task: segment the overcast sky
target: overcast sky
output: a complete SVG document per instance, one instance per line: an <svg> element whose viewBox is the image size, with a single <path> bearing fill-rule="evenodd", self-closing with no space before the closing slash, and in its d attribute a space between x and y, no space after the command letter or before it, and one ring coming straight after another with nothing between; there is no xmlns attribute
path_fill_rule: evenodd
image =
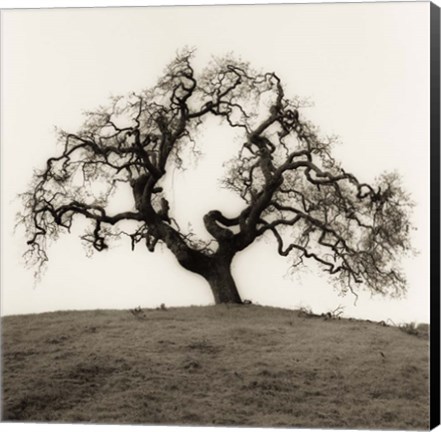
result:
<svg viewBox="0 0 441 432"><path fill-rule="evenodd" d="M242 297L261 304L292 308L309 307L316 312L326 312L340 305L345 305L345 315L380 320L429 322L429 192L429 3L383 3L379 4L348 4L257 6L8 11L2 14L2 254L2 315L65 309L128 308L139 306L206 304L214 302L207 283L201 278L180 268L166 248L152 255L142 246L132 253L128 243L87 259L77 235L62 237L49 251L49 266L40 283L34 284L32 272L24 268L21 256L25 249L25 240L20 230L13 236L14 217L21 204L14 197L26 189L34 168L42 167L46 159L60 151L56 145L54 125L74 132L84 120L80 113L107 102L109 95L123 94L152 86L178 50L186 46L197 47L195 68L202 68L213 55L221 55L232 51L258 68L276 72L287 84L286 94L310 98L316 105L304 113L327 135L339 134L341 143L334 152L346 169L368 183L384 171L397 170L416 203L414 245L421 253L403 262L410 283L407 298L399 301L389 301L363 294L355 305L352 295L342 298L315 269L288 276L289 263L277 255L274 242L260 241L239 255L233 263L233 271ZM211 174L218 172L229 150L228 143L216 141L217 131L207 132L200 143L204 155L189 173L174 172L170 179L183 220L197 225L206 210L228 207L230 195L219 190L218 179Z"/></svg>

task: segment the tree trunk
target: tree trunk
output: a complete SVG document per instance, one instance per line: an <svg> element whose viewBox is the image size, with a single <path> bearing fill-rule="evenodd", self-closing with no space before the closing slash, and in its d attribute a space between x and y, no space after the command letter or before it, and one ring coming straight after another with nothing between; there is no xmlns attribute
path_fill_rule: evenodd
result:
<svg viewBox="0 0 441 432"><path fill-rule="evenodd" d="M241 304L242 301L231 273L230 264L228 263L213 263L208 273L202 276L207 279L213 294L216 304L231 303Z"/></svg>
<svg viewBox="0 0 441 432"><path fill-rule="evenodd" d="M168 247L175 256L181 266L190 271L198 274L205 278L208 282L212 291L216 304L227 303L232 303L241 304L242 301L231 273L230 265L234 254L231 250L225 249L216 253L216 256L210 256L202 254L201 252L190 249L183 241L178 233L173 230L170 226L164 224L159 226L162 231L151 231L164 241Z"/></svg>

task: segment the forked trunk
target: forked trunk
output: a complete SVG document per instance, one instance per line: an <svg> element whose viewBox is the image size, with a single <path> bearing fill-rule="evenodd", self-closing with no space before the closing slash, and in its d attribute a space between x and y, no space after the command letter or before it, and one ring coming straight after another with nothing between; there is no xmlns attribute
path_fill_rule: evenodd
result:
<svg viewBox="0 0 441 432"><path fill-rule="evenodd" d="M242 301L231 273L230 264L228 263L213 263L214 264L210 269L208 273L203 275L207 280L213 293L216 304L231 303L241 304Z"/></svg>
<svg viewBox="0 0 441 432"><path fill-rule="evenodd" d="M190 271L198 274L205 278L209 284L213 294L216 304L227 303L232 303L241 304L242 301L231 273L230 265L234 254L227 251L218 254L214 257L210 257L199 252L190 249L183 243L178 234L168 230L163 236L164 240L169 248L173 253L181 266Z"/></svg>

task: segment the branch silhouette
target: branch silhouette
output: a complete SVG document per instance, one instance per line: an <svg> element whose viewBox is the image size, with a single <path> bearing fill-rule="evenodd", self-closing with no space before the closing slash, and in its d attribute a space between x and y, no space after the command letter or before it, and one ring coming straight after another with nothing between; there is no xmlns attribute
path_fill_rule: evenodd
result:
<svg viewBox="0 0 441 432"><path fill-rule="evenodd" d="M47 262L48 240L56 240L61 232L69 231L76 216L85 217L92 225L81 238L99 252L106 249L112 236L127 235L133 248L142 241L152 253L159 242L165 244L184 268L202 275L209 283L216 302L242 302L229 267L235 254L249 246L260 236L273 235L280 256L293 256L293 266L303 264L305 259L312 259L339 284L343 292L362 286L376 293L402 295L407 284L399 265L401 254L411 251L409 231L412 202L404 190L396 173L382 174L375 185L365 183L343 169L331 155L333 140L320 137L317 129L301 114L305 105L295 98L287 99L281 78L273 72L263 73L255 71L246 63L230 57L215 59L201 74L196 74L192 66L193 53L187 50L176 56L155 86L138 94L113 98L110 105L88 113L84 126L77 133L59 132L62 153L49 159L44 169L36 172L29 190L22 195L24 209L18 221L26 226L29 247L25 256L29 263L40 267ZM222 185L242 198L244 206L236 216L228 217L215 208L204 215L203 222L212 239L207 243L180 229L161 183L170 166L182 166L184 154L194 143L194 135L211 116L221 119L226 126L235 129L243 140L237 157L228 163L228 174ZM133 195L133 209L109 215L108 202L120 184L129 184ZM134 224L132 232L126 229L127 221Z"/></svg>

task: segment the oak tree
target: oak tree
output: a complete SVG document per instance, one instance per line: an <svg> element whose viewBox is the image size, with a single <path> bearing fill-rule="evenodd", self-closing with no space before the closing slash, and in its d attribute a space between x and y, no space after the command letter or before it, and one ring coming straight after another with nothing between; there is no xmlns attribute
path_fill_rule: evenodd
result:
<svg viewBox="0 0 441 432"><path fill-rule="evenodd" d="M233 257L262 236L272 236L278 253L283 256L291 256L294 268L312 260L335 281L344 292L364 287L375 293L399 295L405 292L405 277L399 267L400 256L410 249L409 214L412 204L402 187L397 173L380 175L376 184L367 184L345 170L331 155L333 139L321 137L316 127L304 117L304 105L296 98L288 98L282 81L276 73L255 72L247 63L227 57L215 60L199 74L194 71L192 53L187 51L176 56L154 87L136 94L114 98L108 106L89 113L83 127L76 133L60 131L59 138L62 148L59 154L47 160L45 167L35 173L29 190L23 194L24 208L19 221L25 225L28 238L26 257L29 263L41 266L48 260L47 249L50 240L56 240L60 233L69 231L79 215L91 223L82 238L98 252L108 248L112 238L127 236L132 248L141 243L152 253L160 243L165 244L182 267L205 278L211 289L216 303L240 303L241 299L231 272ZM225 214L215 208L203 216L204 225L212 240L204 241L181 229L163 182L170 169L185 164L184 157L193 146L196 132L204 128L209 118L218 118L226 127L234 128L241 140L237 156L228 163L228 175L223 180L223 186L239 195L244 205L236 214ZM123 212L112 214L108 208L109 200L121 184L130 184L134 204Z"/></svg>

